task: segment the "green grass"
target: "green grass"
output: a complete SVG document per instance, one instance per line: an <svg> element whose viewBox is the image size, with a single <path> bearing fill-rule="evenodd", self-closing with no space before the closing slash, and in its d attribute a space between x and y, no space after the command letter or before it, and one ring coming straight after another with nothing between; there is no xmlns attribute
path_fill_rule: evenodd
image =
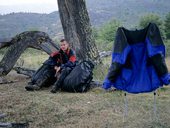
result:
<svg viewBox="0 0 170 128"><path fill-rule="evenodd" d="M20 63L23 62L24 62L22 66L25 67L33 69L35 69L39 68L42 64L48 57L48 55L44 52L38 50L32 49L27 49L24 53L24 55L23 53L17 63L20 67Z"/></svg>
<svg viewBox="0 0 170 128"><path fill-rule="evenodd" d="M27 67L25 68L35 69L39 68L42 64L48 57L48 55L44 52L37 50L33 49L29 48L31 49L27 49L20 57L16 63L16 65L14 66ZM0 56L0 60L1 60L5 52L5 49L3 49L2 51L1 49Z"/></svg>

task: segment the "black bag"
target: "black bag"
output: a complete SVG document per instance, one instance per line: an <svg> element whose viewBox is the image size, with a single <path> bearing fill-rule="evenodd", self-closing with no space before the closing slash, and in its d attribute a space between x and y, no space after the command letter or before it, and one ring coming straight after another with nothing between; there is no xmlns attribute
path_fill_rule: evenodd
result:
<svg viewBox="0 0 170 128"><path fill-rule="evenodd" d="M89 90L90 86L90 82L92 81L93 77L93 71L92 73L94 66L94 64L90 61L84 61L82 62L75 67L71 72L65 79L62 86L62 90L70 92L85 92Z"/></svg>

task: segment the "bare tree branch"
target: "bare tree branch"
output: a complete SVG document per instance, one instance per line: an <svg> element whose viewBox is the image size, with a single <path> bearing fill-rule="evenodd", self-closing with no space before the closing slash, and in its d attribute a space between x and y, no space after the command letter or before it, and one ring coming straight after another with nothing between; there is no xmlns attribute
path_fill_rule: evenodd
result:
<svg viewBox="0 0 170 128"><path fill-rule="evenodd" d="M5 54L0 63L0 76L7 75L11 70L23 52L28 48L33 48L38 49L44 51L48 54L50 54L54 51L58 50L59 48L50 38L45 32L37 31L27 31L17 35L9 41L1 40L1 46L0 48L4 47L9 45L9 49L8 50Z"/></svg>
<svg viewBox="0 0 170 128"><path fill-rule="evenodd" d="M30 69L25 68L17 67L12 68L19 74L22 74L27 76L32 77L32 75L37 71Z"/></svg>
<svg viewBox="0 0 170 128"><path fill-rule="evenodd" d="M12 44L11 40L13 39L9 38L0 38L0 49L6 47L10 46Z"/></svg>

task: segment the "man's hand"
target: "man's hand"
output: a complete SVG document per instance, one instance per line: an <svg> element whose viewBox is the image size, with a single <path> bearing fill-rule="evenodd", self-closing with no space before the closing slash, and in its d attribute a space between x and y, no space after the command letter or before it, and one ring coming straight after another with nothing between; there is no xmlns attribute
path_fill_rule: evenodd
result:
<svg viewBox="0 0 170 128"><path fill-rule="evenodd" d="M55 66L54 69L56 70L55 77L57 77L58 78L60 73L59 72L61 69L61 67Z"/></svg>
<svg viewBox="0 0 170 128"><path fill-rule="evenodd" d="M61 67L54 66L56 67L53 68L57 71L55 72L59 72L61 68Z"/></svg>

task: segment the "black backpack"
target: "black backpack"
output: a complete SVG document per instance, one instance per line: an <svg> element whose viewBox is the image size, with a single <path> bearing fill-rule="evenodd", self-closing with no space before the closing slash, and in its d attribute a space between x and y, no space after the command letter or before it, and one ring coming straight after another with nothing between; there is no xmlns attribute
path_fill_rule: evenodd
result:
<svg viewBox="0 0 170 128"><path fill-rule="evenodd" d="M71 72L65 79L63 83L62 90L70 92L85 92L89 90L90 88L90 82L91 82L93 78L93 74L94 64L90 61L84 61L80 63L71 71Z"/></svg>

